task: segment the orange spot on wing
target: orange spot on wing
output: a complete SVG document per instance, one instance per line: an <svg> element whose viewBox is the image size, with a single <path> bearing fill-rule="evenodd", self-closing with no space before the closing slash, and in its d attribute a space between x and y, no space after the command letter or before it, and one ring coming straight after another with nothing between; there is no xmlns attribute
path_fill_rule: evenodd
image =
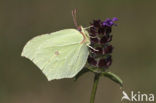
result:
<svg viewBox="0 0 156 103"><path fill-rule="evenodd" d="M55 55L59 55L59 51L57 51L56 50Z"/></svg>

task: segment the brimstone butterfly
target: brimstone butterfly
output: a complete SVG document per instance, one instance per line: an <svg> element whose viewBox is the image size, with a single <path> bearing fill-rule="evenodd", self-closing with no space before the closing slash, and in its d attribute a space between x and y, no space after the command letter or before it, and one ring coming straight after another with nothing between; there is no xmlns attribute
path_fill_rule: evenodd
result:
<svg viewBox="0 0 156 103"><path fill-rule="evenodd" d="M45 75L49 81L54 79L71 78L75 76L80 70L82 70L85 65L86 64L89 53L90 38L88 32L81 26L80 25L78 29L66 29L55 32L48 34L46 34L35 37L29 41L28 41L23 50L21 56L25 57L29 59L39 67L39 68ZM71 13L73 14L73 18L75 18L76 14L76 10ZM74 22L77 27L77 23L75 20L77 19L74 19Z"/></svg>

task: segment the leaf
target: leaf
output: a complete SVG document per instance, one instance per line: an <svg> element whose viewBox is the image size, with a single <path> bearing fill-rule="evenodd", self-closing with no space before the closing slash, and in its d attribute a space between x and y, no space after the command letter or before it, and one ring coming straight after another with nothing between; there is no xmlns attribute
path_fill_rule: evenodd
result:
<svg viewBox="0 0 156 103"><path fill-rule="evenodd" d="M119 78L121 77L119 77L115 74L111 72L103 72L102 75L108 78L117 83L121 86L123 86L123 81Z"/></svg>
<svg viewBox="0 0 156 103"><path fill-rule="evenodd" d="M85 67L86 68L84 68L74 77L74 81L78 80L79 77L86 73L90 71L89 69Z"/></svg>

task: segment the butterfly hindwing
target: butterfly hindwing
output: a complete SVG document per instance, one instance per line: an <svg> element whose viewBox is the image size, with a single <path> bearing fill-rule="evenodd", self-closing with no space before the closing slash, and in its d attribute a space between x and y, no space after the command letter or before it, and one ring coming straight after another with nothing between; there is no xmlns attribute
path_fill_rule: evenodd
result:
<svg viewBox="0 0 156 103"><path fill-rule="evenodd" d="M80 32L75 29L67 29L63 30L49 34L45 34L40 36L38 36L29 41L24 48L22 54L22 56L26 57L31 60L39 67L49 80L65 78L70 78L74 76L82 69L85 64L87 60L88 54L88 47L84 44L80 44L80 43L83 39L82 34L81 36Z"/></svg>

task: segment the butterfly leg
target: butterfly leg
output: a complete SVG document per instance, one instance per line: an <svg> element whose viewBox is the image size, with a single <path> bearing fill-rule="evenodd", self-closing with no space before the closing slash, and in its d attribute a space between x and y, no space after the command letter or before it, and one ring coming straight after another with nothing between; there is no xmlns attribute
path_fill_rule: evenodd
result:
<svg viewBox="0 0 156 103"><path fill-rule="evenodd" d="M84 44L82 43L86 42L86 37L84 33L80 31L81 35L82 33L83 39L80 44Z"/></svg>
<svg viewBox="0 0 156 103"><path fill-rule="evenodd" d="M100 51L96 49L89 45L87 45L89 48L95 51Z"/></svg>

